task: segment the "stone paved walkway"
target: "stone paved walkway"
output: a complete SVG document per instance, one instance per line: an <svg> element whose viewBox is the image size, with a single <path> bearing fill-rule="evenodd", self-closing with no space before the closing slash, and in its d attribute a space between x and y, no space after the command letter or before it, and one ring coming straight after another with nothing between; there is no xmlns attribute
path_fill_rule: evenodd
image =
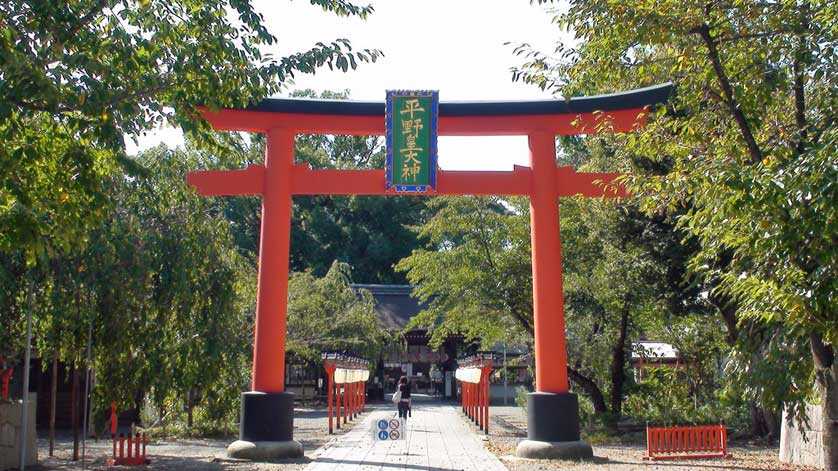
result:
<svg viewBox="0 0 838 471"><path fill-rule="evenodd" d="M306 467L304 471L329 471L366 470L387 471L394 469L404 469L414 471L432 471L436 470L453 471L507 471L506 467L484 447L483 442L462 416L456 406L423 402L414 404L413 413L407 424L408 435L405 441L373 441L370 426L372 420L395 417L395 412L382 410L370 413L363 422L357 423L350 432L337 438L317 451L315 460Z"/></svg>

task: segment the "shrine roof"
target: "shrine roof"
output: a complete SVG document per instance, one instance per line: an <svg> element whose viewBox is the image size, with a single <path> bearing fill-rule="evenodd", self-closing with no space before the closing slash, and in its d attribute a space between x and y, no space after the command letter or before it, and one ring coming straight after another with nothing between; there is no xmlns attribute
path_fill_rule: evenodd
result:
<svg viewBox="0 0 838 471"><path fill-rule="evenodd" d="M636 109L665 103L671 94L673 84L668 83L659 85L617 93L560 99L525 101L485 101L463 102L439 102L439 117L513 116L571 114ZM339 116L385 116L385 102L287 98L269 98L242 110L286 114L305 114Z"/></svg>
<svg viewBox="0 0 838 471"><path fill-rule="evenodd" d="M353 284L352 288L356 290L365 289L371 293L375 301L375 310L386 329L404 329L412 317L428 307L426 304L411 296L413 287L409 285L354 284Z"/></svg>

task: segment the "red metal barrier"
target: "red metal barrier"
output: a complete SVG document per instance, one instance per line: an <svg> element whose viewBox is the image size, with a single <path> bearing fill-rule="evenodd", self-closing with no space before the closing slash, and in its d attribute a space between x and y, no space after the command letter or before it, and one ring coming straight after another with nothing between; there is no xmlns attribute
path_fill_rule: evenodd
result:
<svg viewBox="0 0 838 471"><path fill-rule="evenodd" d="M113 436L113 457L105 461L108 466L135 465L145 465L151 462L146 456L146 452L147 440L144 432L133 437L125 437L121 434L117 437Z"/></svg>
<svg viewBox="0 0 838 471"><path fill-rule="evenodd" d="M133 437L130 436L126 438L123 434L116 435L118 423L117 412L116 413L117 406L116 402L111 402L110 427L113 443L112 457L106 461L107 466L124 465L145 465L151 462L146 456L146 451L147 441L145 433L139 434ZM127 446L127 455L126 452L126 444Z"/></svg>
<svg viewBox="0 0 838 471"><path fill-rule="evenodd" d="M718 425L702 426L647 427L647 455L642 458L646 460L687 459L702 458L712 458L716 457L727 458L731 456L727 451L727 432L726 427L723 423Z"/></svg>

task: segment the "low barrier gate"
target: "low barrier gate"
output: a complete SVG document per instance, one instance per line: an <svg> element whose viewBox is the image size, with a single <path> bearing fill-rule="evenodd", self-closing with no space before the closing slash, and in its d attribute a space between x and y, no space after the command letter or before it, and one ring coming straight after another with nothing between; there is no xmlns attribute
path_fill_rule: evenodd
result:
<svg viewBox="0 0 838 471"><path fill-rule="evenodd" d="M694 426L650 427L647 423L647 455L642 458L645 460L688 459L699 458L730 457L727 451L727 431L724 422L718 425Z"/></svg>
<svg viewBox="0 0 838 471"><path fill-rule="evenodd" d="M145 433L129 434L127 438L122 434L117 435L117 424L116 403L112 401L111 406L110 427L113 443L112 457L106 460L106 465L110 466L131 465L145 465L151 462L146 456L147 438Z"/></svg>

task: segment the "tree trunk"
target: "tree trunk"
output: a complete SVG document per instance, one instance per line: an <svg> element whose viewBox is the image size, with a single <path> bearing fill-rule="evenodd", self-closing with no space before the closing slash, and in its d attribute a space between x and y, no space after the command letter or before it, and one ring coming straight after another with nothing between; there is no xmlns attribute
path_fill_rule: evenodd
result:
<svg viewBox="0 0 838 471"><path fill-rule="evenodd" d="M50 415L49 424L49 456L53 456L54 452L55 434L55 423L56 417L57 397L58 369L59 351L56 349L53 354L51 377Z"/></svg>
<svg viewBox="0 0 838 471"><path fill-rule="evenodd" d="M166 436L166 423L165 412L165 408L162 404L158 406L159 421L161 425L162 429L162 433L165 438Z"/></svg>
<svg viewBox="0 0 838 471"><path fill-rule="evenodd" d="M773 445L780 439L781 415L778 415L775 410L773 410L767 407L761 407L761 409L768 432L768 440L769 444Z"/></svg>
<svg viewBox="0 0 838 471"><path fill-rule="evenodd" d="M822 422L824 467L825 471L838 471L838 364L835 360L835 352L833 347L825 344L820 334L812 333L810 339L816 374L816 383L820 397L822 410Z"/></svg>
<svg viewBox="0 0 838 471"><path fill-rule="evenodd" d="M612 352L611 373L611 392L610 396L611 410L613 425L620 419L623 394L623 388L625 380L626 342L629 313L629 302L626 300L623 307L623 311L621 315L619 333Z"/></svg>
<svg viewBox="0 0 838 471"><path fill-rule="evenodd" d="M769 434L769 429L765 421L765 416L762 412L762 410L755 401L749 401L749 408L751 421L750 428L750 434L754 437L763 437Z"/></svg>
<svg viewBox="0 0 838 471"><path fill-rule="evenodd" d="M596 414L601 415L606 414L608 411L603 395L600 389L594 381L586 377L577 371L569 367L567 369L569 378L582 388L591 400Z"/></svg>
<svg viewBox="0 0 838 471"><path fill-rule="evenodd" d="M79 392L79 378L78 369L74 367L72 373L71 407L71 416L73 439L73 454L72 461L78 461L79 459L79 410L78 406Z"/></svg>
<svg viewBox="0 0 838 471"><path fill-rule="evenodd" d="M190 430L193 425L193 388L189 388L187 395L187 425Z"/></svg>

